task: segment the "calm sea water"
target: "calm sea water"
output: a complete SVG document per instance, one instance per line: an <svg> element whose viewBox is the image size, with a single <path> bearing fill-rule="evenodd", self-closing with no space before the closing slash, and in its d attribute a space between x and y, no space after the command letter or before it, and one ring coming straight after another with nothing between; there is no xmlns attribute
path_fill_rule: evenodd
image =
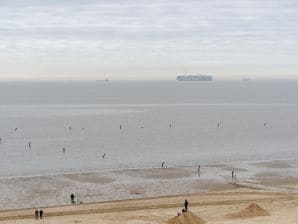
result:
<svg viewBox="0 0 298 224"><path fill-rule="evenodd" d="M164 160L168 166L194 165L205 163L219 163L235 161L290 159L298 157L298 83L294 82L192 82L113 82L105 83L95 82L77 83L73 82L55 83L23 83L0 83L0 135L1 139L0 150L0 176L39 175L98 170L150 167L158 167ZM105 160L101 157L106 152ZM65 147L65 153L61 150Z"/></svg>

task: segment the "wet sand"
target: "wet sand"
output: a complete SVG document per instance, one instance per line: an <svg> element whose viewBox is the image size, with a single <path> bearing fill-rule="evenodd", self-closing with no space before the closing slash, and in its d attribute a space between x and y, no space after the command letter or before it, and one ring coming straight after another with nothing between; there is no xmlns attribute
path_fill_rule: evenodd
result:
<svg viewBox="0 0 298 224"><path fill-rule="evenodd" d="M24 177L12 177L0 179L0 187L1 197L0 210L66 205L70 205L70 194L74 193L79 201L86 203L145 198L216 191L228 190L232 190L238 187L244 187L250 189L255 189L272 191L293 192L297 191L298 181L298 164L297 160L289 160L287 161L271 161L244 163L214 164L202 164L200 175L197 172L197 167L178 167L156 168L134 169L99 171L84 173L61 174L44 176ZM231 172L233 169L236 173L237 178L231 180Z"/></svg>

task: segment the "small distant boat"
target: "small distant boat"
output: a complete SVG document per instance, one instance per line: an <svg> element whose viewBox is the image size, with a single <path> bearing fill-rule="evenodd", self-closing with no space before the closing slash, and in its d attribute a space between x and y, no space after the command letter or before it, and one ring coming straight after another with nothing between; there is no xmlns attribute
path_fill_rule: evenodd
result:
<svg viewBox="0 0 298 224"><path fill-rule="evenodd" d="M214 78L210 75L205 75L200 74L196 75L187 75L177 76L176 79L178 81L212 81L213 79Z"/></svg>

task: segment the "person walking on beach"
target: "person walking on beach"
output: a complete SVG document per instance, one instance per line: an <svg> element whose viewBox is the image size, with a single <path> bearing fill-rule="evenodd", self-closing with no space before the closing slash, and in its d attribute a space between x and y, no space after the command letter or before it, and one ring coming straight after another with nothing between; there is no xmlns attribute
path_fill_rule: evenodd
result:
<svg viewBox="0 0 298 224"><path fill-rule="evenodd" d="M35 210L35 219L38 220L39 212L38 210Z"/></svg>
<svg viewBox="0 0 298 224"><path fill-rule="evenodd" d="M199 164L198 169L197 171L199 176L200 176L200 166Z"/></svg>
<svg viewBox="0 0 298 224"><path fill-rule="evenodd" d="M40 219L42 219L43 215L43 211L41 210L40 209L39 214Z"/></svg>
<svg viewBox="0 0 298 224"><path fill-rule="evenodd" d="M232 170L232 181L234 178L235 171L233 170Z"/></svg>
<svg viewBox="0 0 298 224"><path fill-rule="evenodd" d="M188 204L189 204L187 200L185 200L184 205L185 210L187 213L188 209Z"/></svg>
<svg viewBox="0 0 298 224"><path fill-rule="evenodd" d="M71 199L71 204L75 204L75 195L73 194L70 195Z"/></svg>

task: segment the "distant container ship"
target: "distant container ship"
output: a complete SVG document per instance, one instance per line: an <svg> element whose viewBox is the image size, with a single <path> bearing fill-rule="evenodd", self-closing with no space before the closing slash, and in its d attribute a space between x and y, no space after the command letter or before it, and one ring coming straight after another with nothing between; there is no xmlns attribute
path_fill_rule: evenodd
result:
<svg viewBox="0 0 298 224"><path fill-rule="evenodd" d="M204 75L200 74L198 75L189 75L177 76L176 80L179 81L212 81L213 79L211 75Z"/></svg>

